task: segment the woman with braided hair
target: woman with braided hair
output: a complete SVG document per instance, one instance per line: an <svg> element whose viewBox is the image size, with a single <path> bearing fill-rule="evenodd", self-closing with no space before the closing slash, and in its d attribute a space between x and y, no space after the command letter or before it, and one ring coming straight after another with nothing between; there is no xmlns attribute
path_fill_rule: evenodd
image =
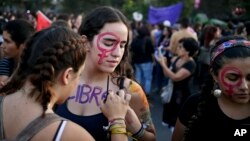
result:
<svg viewBox="0 0 250 141"><path fill-rule="evenodd" d="M73 32L72 30L61 27L52 27L36 33L28 42L21 59L18 69L15 73L13 78L0 91L1 94L0 99L0 140L33 141L39 140L48 141L78 141L82 140L91 141L95 139L84 129L72 122L58 116L52 110L54 105L63 103L68 97L71 94L79 80L80 73L84 67L84 63L86 56L86 41L78 34ZM130 99L130 95L125 95L123 91L118 94L120 95L116 95L110 90L105 104L104 102L100 107L105 116L109 119L124 119L129 107L128 104ZM119 124L115 122L112 123L113 126L119 127L119 131L113 129L112 140L127 140L127 136L120 133L126 131L126 126L124 120L119 120Z"/></svg>
<svg viewBox="0 0 250 141"><path fill-rule="evenodd" d="M183 141L180 137L183 137L183 130L187 129L184 135L184 141L221 141L229 138L234 141L249 141L250 137L249 130L250 132L250 59L250 42L241 37L235 36L230 36L220 39L211 50L210 68L211 79L208 79L203 88L200 95L195 95L190 97L183 106L183 108L180 112L179 119L176 125L172 141Z"/></svg>

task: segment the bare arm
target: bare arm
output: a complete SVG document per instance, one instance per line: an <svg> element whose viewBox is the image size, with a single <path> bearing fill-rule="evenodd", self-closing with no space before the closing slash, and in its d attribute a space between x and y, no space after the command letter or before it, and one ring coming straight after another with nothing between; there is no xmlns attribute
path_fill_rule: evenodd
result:
<svg viewBox="0 0 250 141"><path fill-rule="evenodd" d="M133 112L137 115L138 119L138 120L131 121L127 121L127 129L133 134L137 133L142 126L142 122L145 127L145 131L141 137L140 136L139 140L144 141L155 141L156 139L156 134L154 125L152 121L150 111L148 102L145 94L143 90L139 84L133 81L127 79L128 88L127 86L128 93L131 93L132 97L130 103L130 107L131 107L133 111L130 113L129 111L128 114L134 113ZM125 117L129 117L128 115Z"/></svg>
<svg viewBox="0 0 250 141"><path fill-rule="evenodd" d="M4 75L1 75L0 78L0 88L1 88L5 85L6 85L7 82L8 84L9 77Z"/></svg>
<svg viewBox="0 0 250 141"><path fill-rule="evenodd" d="M84 141L82 140L90 141L94 141L94 138L84 129L78 125L72 122L68 122L66 126L62 136L61 141Z"/></svg>
<svg viewBox="0 0 250 141"><path fill-rule="evenodd" d="M171 36L170 40L169 47L168 47L170 52L174 54L176 54L176 53L178 42L176 38L176 33L175 33Z"/></svg>
<svg viewBox="0 0 250 141"><path fill-rule="evenodd" d="M0 82L6 82L9 78L9 76L4 75L0 75Z"/></svg>
<svg viewBox="0 0 250 141"><path fill-rule="evenodd" d="M186 131L186 126L185 126L180 122L179 117L176 122L174 130L171 141L182 141L184 137L185 129Z"/></svg>

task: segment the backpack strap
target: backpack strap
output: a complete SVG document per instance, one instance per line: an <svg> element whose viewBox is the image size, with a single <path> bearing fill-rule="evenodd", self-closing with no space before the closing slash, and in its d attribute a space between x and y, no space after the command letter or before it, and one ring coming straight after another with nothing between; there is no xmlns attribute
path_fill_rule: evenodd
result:
<svg viewBox="0 0 250 141"><path fill-rule="evenodd" d="M4 135L3 119L3 102L4 96L0 96L0 140L4 140L5 136Z"/></svg>
<svg viewBox="0 0 250 141"><path fill-rule="evenodd" d="M17 141L27 141L29 140L40 131L44 128L53 123L57 121L63 120L67 120L53 113L48 113L50 114L46 114L45 117L40 116L27 125L24 130L20 131L22 132L16 137Z"/></svg>

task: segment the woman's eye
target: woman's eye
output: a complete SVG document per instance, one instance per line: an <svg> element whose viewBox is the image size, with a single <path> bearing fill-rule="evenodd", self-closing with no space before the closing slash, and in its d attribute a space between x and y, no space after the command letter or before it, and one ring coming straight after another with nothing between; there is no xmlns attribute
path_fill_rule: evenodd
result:
<svg viewBox="0 0 250 141"><path fill-rule="evenodd" d="M247 75L246 80L249 81L250 81L250 75Z"/></svg>
<svg viewBox="0 0 250 141"><path fill-rule="evenodd" d="M229 75L226 77L231 81L236 81L238 78L238 76L233 74Z"/></svg>
<svg viewBox="0 0 250 141"><path fill-rule="evenodd" d="M114 43L112 42L105 42L104 45L110 47L114 45Z"/></svg>

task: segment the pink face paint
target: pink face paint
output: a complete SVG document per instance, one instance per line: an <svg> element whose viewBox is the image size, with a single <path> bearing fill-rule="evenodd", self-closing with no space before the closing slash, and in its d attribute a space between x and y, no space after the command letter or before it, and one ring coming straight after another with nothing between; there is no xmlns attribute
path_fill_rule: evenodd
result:
<svg viewBox="0 0 250 141"><path fill-rule="evenodd" d="M97 48L101 51L99 52L102 52L97 55L101 58L98 61L99 65L100 64L102 63L104 58L109 56L106 55L108 54L106 53L111 52L115 50L117 46L120 41L120 38L113 33L111 32L104 32L106 33L102 33L98 35L97 42ZM106 40L104 39L110 40L114 40L115 42L113 46L109 49L109 48L101 46L101 40Z"/></svg>
<svg viewBox="0 0 250 141"><path fill-rule="evenodd" d="M220 79L222 83L225 87L226 88L225 91L228 95L233 95L234 93L234 89L235 87L239 87L242 83L243 82L242 79L243 76L241 72L238 68L232 67L225 67L227 68L223 68L221 72ZM229 83L225 80L226 74L231 73L233 73L231 72L235 73L241 77L239 80L234 83Z"/></svg>

